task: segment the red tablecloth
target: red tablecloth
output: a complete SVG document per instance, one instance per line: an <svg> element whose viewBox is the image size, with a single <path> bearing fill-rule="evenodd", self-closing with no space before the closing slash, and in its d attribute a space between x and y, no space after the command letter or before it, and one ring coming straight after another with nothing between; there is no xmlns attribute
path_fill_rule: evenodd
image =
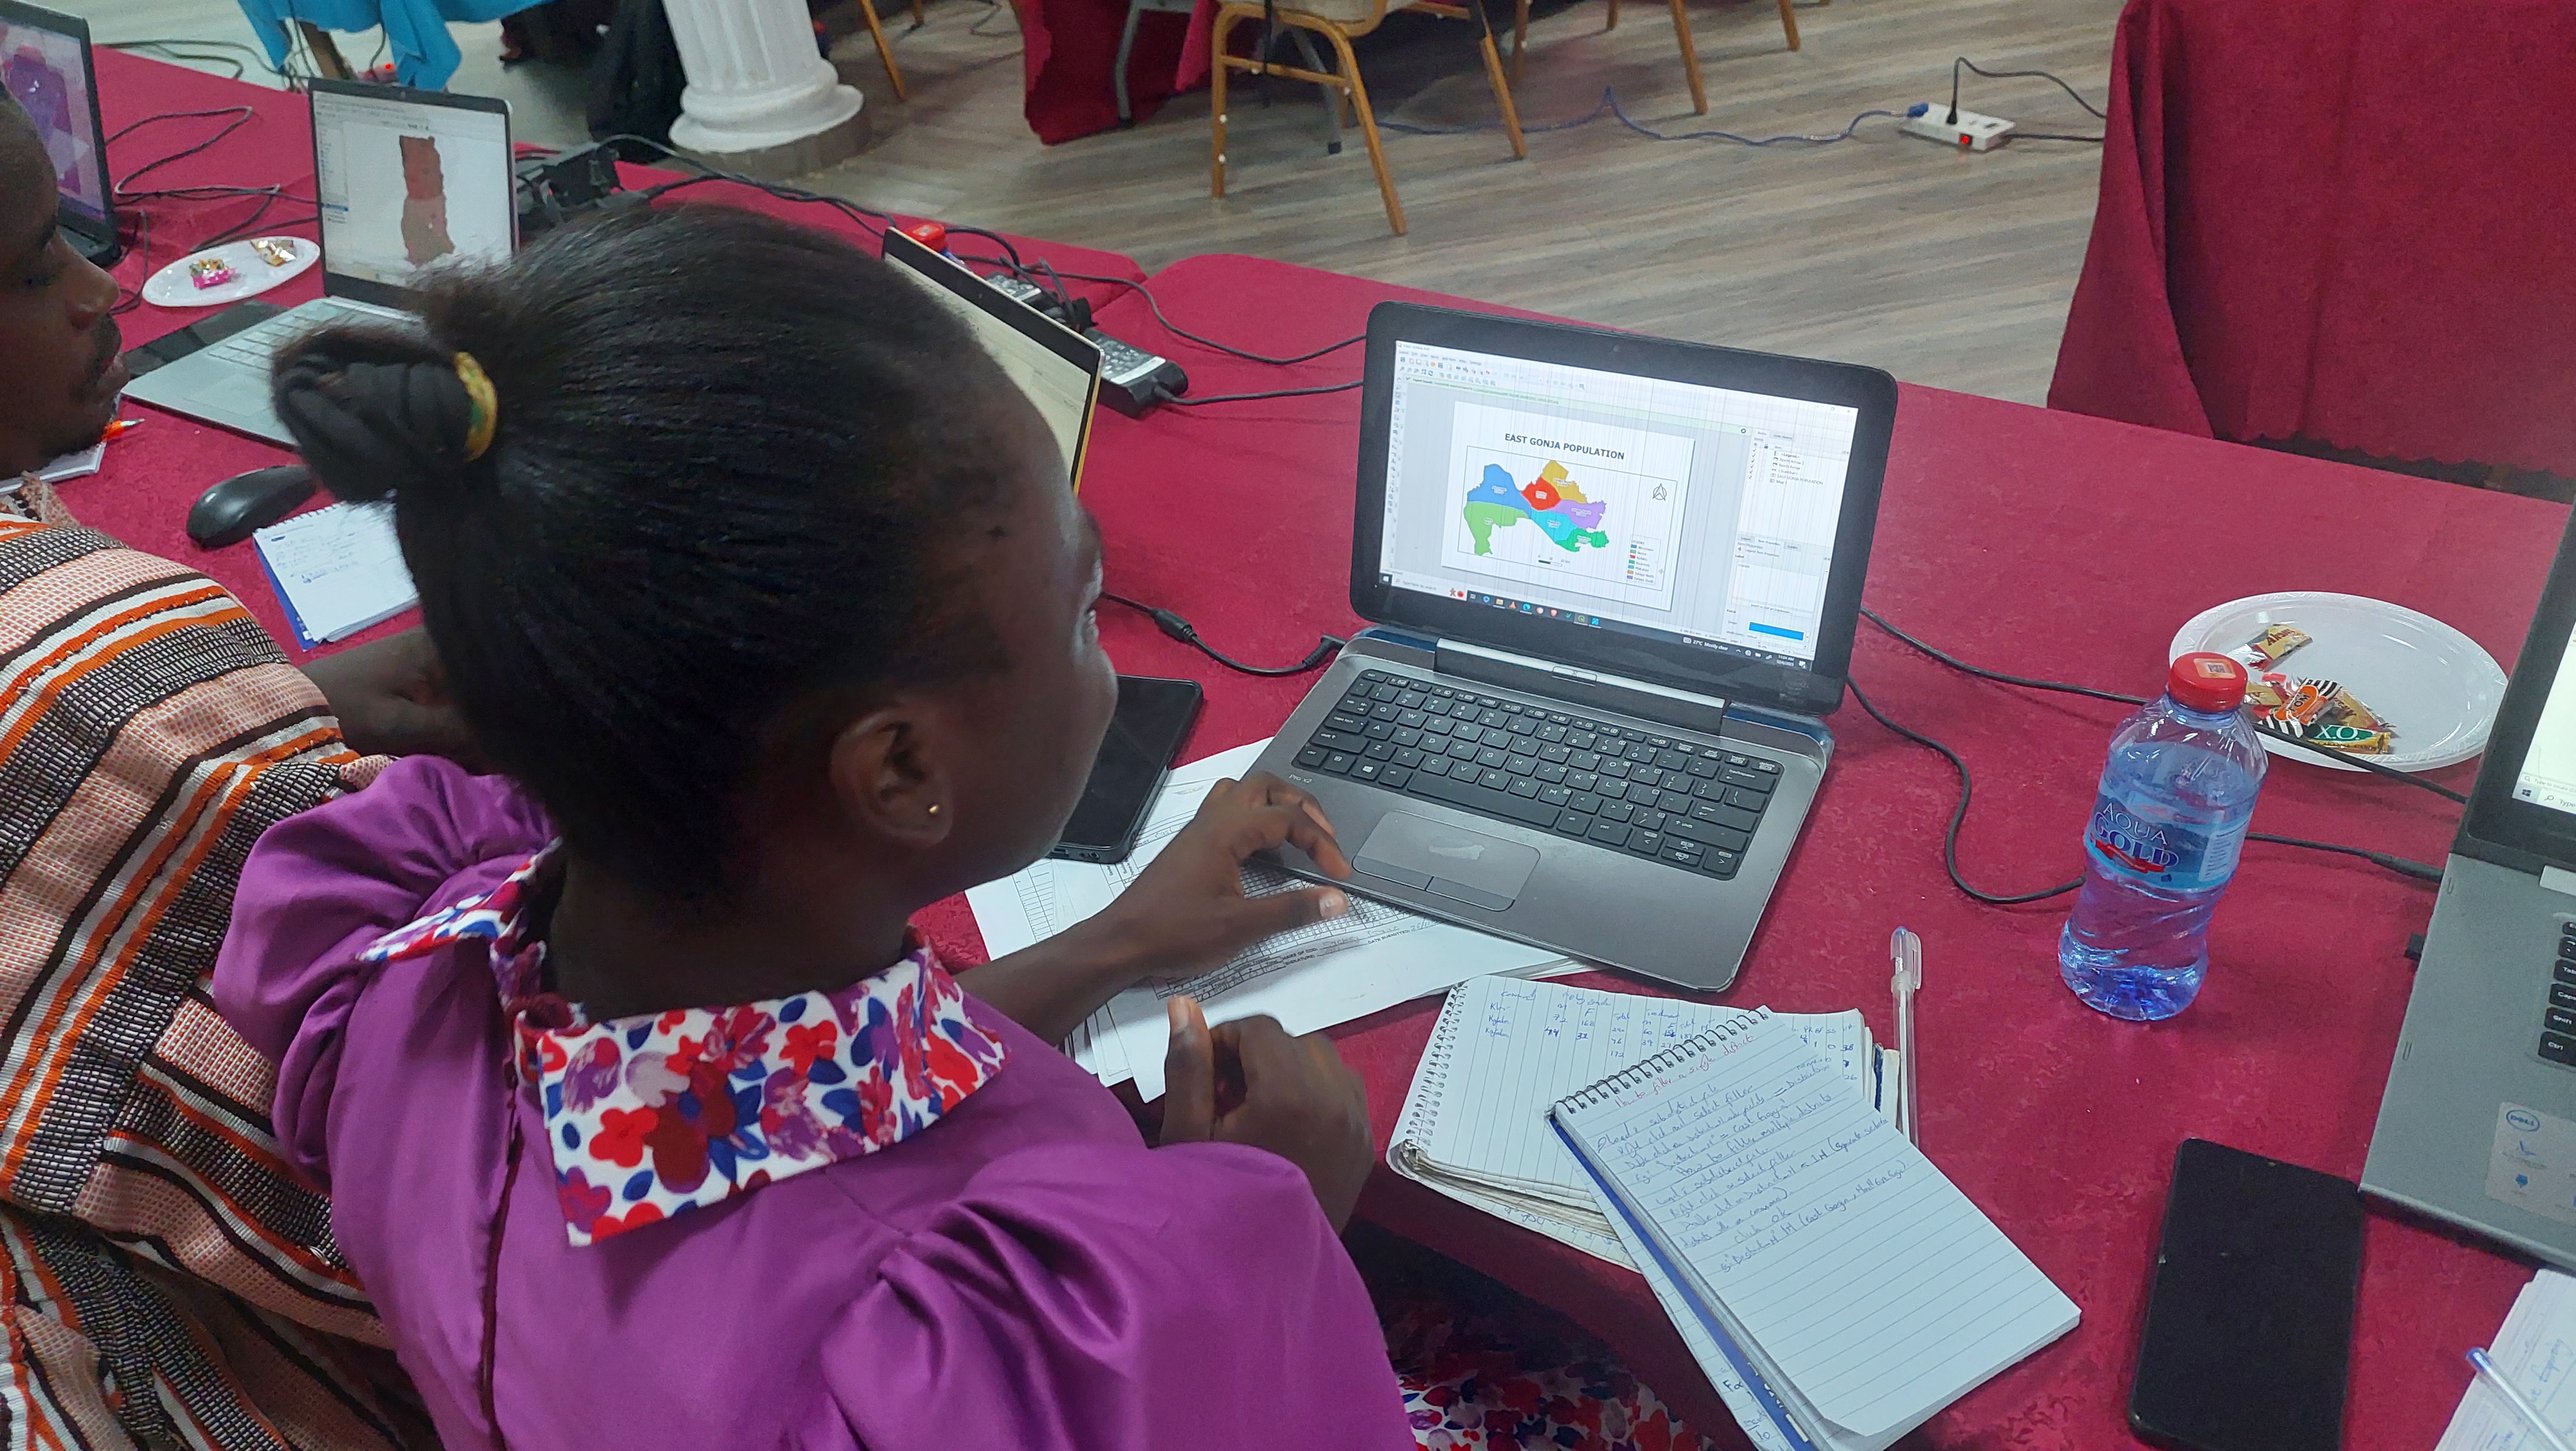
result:
<svg viewBox="0 0 2576 1451"><path fill-rule="evenodd" d="M1972 906L1945 883L1939 841L1957 786L1944 764L1845 708L1827 785L1730 1002L1806 1012L1859 1006L1890 1037L1885 938L1901 922L1925 936L1929 984L1920 1009L1926 1150L2084 1309L2081 1327L1933 1421L1930 1444L2031 1448L2124 1445L2126 1391L2170 1160L2182 1137L2201 1136L2357 1178L2411 980L2403 945L2430 915L2431 889L2355 862L2257 845L2220 916L2209 986L2190 1013L2156 1028L2119 1024L2080 1007L2055 979L2054 943L2066 903L2002 911ZM1973 660L2139 692L2155 689L2172 629L2205 606L2257 591L2306 588L2364 592L2432 612L2511 661L2568 511L2551 505L1912 386L1904 390L1867 599L1896 622ZM1261 663L1294 659L1320 631L1353 628L1346 597L1358 397L1352 393L1101 421L1084 494L1108 538L1111 588L1185 613L1218 648ZM1981 774L1962 854L1981 886L2029 888L2071 875L2106 740L2121 708L1976 684L1902 651L1865 627L1854 675L1892 717L1953 743ZM2370 1221L2347 1433L2353 1447L2425 1447L2435 1439L2467 1380L2461 1351L2490 1337L2531 1266L2377 1214ZM1713 1431L1728 1424L1640 1281L1379 1170L1361 1213L1569 1311L1619 1347L1643 1376ZM1231 342L1289 353L1359 331L1374 301L1419 293L1248 258L1204 256L1166 269L1152 283L1176 322ZM2455 816L2432 796L2310 768L2275 765L2259 827L2441 860ZM1199 677L1210 693L1191 757L1270 734L1305 686L1224 674L1120 611L1105 621L1123 670ZM1136 302L1120 302L1102 320L1113 332L1173 354L1207 394L1336 381L1357 372L1355 351L1285 371L1237 363L1157 331ZM1436 1010L1421 1001L1335 1033L1368 1084L1382 1146ZM976 941L961 906L946 903L924 919L944 939Z"/></svg>
<svg viewBox="0 0 2576 1451"><path fill-rule="evenodd" d="M215 551L199 550L183 532L187 507L204 487L234 473L288 460L287 450L138 404L128 412L149 422L108 447L101 474L64 484L62 496L81 520L144 550L190 564L231 589L291 655L302 658L280 604L247 543ZM223 184L249 186L287 185L289 198L268 211L263 232L314 237L310 113L304 98L101 48L96 55L103 120L110 131L161 113L250 105L255 115L210 149L154 172L145 185L162 189ZM248 222L260 204L255 198L147 204L147 245L132 245L113 273L129 291L198 241ZM110 146L112 169L118 175L214 135L229 117L153 121ZM692 187L674 198L745 206L819 228L858 236L864 230L837 209L787 202L729 183ZM1122 254L1044 243L1059 269L1101 276L1142 278L1140 266ZM142 305L120 318L128 346L150 340L207 314ZM263 296L287 306L321 294L319 268ZM671 179L674 173L627 167L630 186ZM1075 284L1073 290L1101 302L1119 293L1113 285ZM418 616L406 613L356 641L412 627ZM987 244L962 238L970 252Z"/></svg>
<svg viewBox="0 0 2576 1451"><path fill-rule="evenodd" d="M2283 7L2224 0L2131 0L2118 23L2098 212L2048 400L2054 407L2235 440L2307 438L2396 460L2470 461L2576 475L2576 179L2561 116L2576 87L2576 29L2562 0L2325 0Z"/></svg>
<svg viewBox="0 0 2576 1451"><path fill-rule="evenodd" d="M2171 1152L2189 1134L2356 1176L2410 983L2402 944L2429 916L2431 892L2362 864L2257 845L2219 918L2209 988L2183 1018L2150 1029L2111 1022L2077 1006L2054 979L2059 905L2000 911L1971 906L1943 881L1938 847L1955 786L1944 765L1845 709L1836 762L1731 1002L1805 1011L1861 1007L1887 1037L1885 937L1901 921L1927 940L1920 1071L1928 1152L2084 1309L2083 1326L1935 1419L1929 1443L2024 1448L2120 1445L2129 1368ZM2511 660L2567 511L2553 506L1932 390L1905 389L1867 598L1896 621L1974 660L2134 690L2152 689L2174 624L2210 603L2267 589L2362 591L2431 612ZM1261 662L1297 659L1320 631L1344 632L1358 397L1343 394L1099 419L1083 493L1109 540L1112 588L1186 613L1218 648ZM1865 632L1854 674L1892 716L1950 741L1984 774L1963 849L1973 879L2025 888L2068 876L2115 706L2019 693L1958 678ZM2377 1214L2368 1235L2347 1434L2354 1447L2429 1446L2467 1380L2460 1351L2491 1336L2529 1265ZM1641 1281L1380 1172L1361 1212L1568 1311L1620 1348L1640 1374L1713 1434L1734 1433ZM230 435L161 416L110 450L110 471L66 490L84 516L223 578L275 629L282 623L246 546L205 556L178 538L177 519L202 483L276 454ZM1418 293L1248 258L1212 257L1177 264L1153 284L1179 323L1248 346L1290 352L1356 333L1374 301ZM2374 781L2277 765L2258 816L2263 828L2440 859L2453 818L2441 802ZM1224 674L1124 611L1103 622L1122 669L1201 678L1209 700L1188 755L1268 735L1305 687ZM1244 363L1170 337L1129 297L1104 310L1110 331L1179 358L1201 394L1339 381L1357 372L1354 351L1282 371ZM1434 1014L1425 1001L1345 1027L1335 1037L1366 1078L1382 1143ZM289 99L259 92L275 109L189 175L240 180L304 175L302 126ZM110 123L157 108L227 101L245 89L101 58ZM979 940L960 901L929 909L922 923L970 958ZM1079 250L1031 244L1064 268L1103 270ZM137 337L178 320L136 315Z"/></svg>

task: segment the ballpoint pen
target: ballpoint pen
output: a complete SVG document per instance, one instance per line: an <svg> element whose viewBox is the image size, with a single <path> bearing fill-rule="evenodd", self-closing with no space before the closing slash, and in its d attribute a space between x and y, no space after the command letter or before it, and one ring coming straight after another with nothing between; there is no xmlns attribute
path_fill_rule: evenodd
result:
<svg viewBox="0 0 2576 1451"><path fill-rule="evenodd" d="M1894 997L1900 1069L1898 1129L1919 1146L1919 1104L1916 1087L1917 1065L1913 1012L1914 995L1921 985L1921 946L1919 938L1909 930L1900 926L1892 933L1890 946L1893 969L1891 985Z"/></svg>
<svg viewBox="0 0 2576 1451"><path fill-rule="evenodd" d="M120 419L110 423L101 435L101 442L113 441L141 425L143 420L139 418Z"/></svg>
<svg viewBox="0 0 2576 1451"><path fill-rule="evenodd" d="M2575 1451L2529 1400L2507 1380L2494 1364L2484 1348L2474 1347L2467 1351L2467 1357L2479 1378L2488 1384L2549 1451Z"/></svg>

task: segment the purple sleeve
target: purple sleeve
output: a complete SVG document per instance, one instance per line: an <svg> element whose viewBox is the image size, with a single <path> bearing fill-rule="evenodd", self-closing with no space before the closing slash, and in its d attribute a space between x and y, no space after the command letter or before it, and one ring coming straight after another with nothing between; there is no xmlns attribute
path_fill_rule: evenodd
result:
<svg viewBox="0 0 2576 1451"><path fill-rule="evenodd" d="M355 956L377 938L456 898L492 885L550 840L552 831L540 810L504 778L475 776L440 758L412 757L388 767L366 789L278 823L262 836L245 863L212 984L217 1008L253 1048L280 1065L272 1120L286 1159L316 1186L328 1191L327 1128L344 1026L369 972Z"/></svg>
<svg viewBox="0 0 2576 1451"><path fill-rule="evenodd" d="M924 1451L952 1447L1310 1446L1391 1451L1415 1446L1368 1291L1293 1164L1256 1148L1213 1144L1121 1151L1071 1144L1009 1154L978 1175L967 1191L899 1245L820 1346L819 1394L791 1438L806 1450Z"/></svg>

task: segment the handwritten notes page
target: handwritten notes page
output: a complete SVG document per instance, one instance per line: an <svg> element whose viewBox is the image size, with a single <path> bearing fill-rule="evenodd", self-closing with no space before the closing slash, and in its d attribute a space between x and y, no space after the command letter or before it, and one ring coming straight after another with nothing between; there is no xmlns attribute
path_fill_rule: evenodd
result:
<svg viewBox="0 0 2576 1451"><path fill-rule="evenodd" d="M2576 1437L2576 1278L2544 1267L2519 1295L2488 1352L2501 1373L2526 1396L2562 1436ZM2435 1451L2543 1451L2543 1443L2483 1379L2473 1379Z"/></svg>
<svg viewBox="0 0 2576 1451"><path fill-rule="evenodd" d="M1673 1054L1558 1106L1555 1117L1689 1294L1710 1309L1811 1438L1846 1451L1877 1451L1966 1392L2074 1327L2078 1309L1854 1087L1849 1079L1776 1019L1738 1015Z"/></svg>
<svg viewBox="0 0 2576 1451"><path fill-rule="evenodd" d="M401 553L391 509L386 505L339 503L254 531L255 546L302 641L308 648L354 635L414 606L418 599Z"/></svg>
<svg viewBox="0 0 2576 1451"><path fill-rule="evenodd" d="M1389 1164L1397 1173L1613 1263L1630 1263L1597 1205L1586 1176L1546 1119L1552 1103L1689 1038L1741 1010L1501 977L1473 979L1453 989L1417 1073L1390 1144ZM1868 1098L1872 1078L1870 1036L1857 1010L1825 1015L1776 1015Z"/></svg>

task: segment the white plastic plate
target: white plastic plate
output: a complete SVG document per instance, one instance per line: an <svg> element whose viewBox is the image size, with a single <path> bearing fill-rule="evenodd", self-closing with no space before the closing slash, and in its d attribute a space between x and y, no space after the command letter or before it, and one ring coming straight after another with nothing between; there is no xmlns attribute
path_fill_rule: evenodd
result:
<svg viewBox="0 0 2576 1451"><path fill-rule="evenodd" d="M2268 625L2285 624L2301 629L2313 640L2270 669L2296 677L2339 681L2396 730L2390 754L2371 758L2377 764L2414 773L2469 760L2483 750L2507 684L2506 674L2480 646L2453 628L2417 611L2365 597L2323 592L2283 592L2238 599L2195 615L2174 637L2168 659L2198 650L2225 652L2248 643ZM2347 772L2361 769L2265 737L2265 749L2285 759Z"/></svg>
<svg viewBox="0 0 2576 1451"><path fill-rule="evenodd" d="M224 305L263 293L305 272L319 259L320 249L314 241L296 237L260 238L292 247L295 259L283 266L272 265L255 250L249 238L191 254L155 272L142 287L143 300L156 306L175 308ZM189 271L190 264L209 256L228 263L236 275L234 281L203 289L197 288Z"/></svg>

